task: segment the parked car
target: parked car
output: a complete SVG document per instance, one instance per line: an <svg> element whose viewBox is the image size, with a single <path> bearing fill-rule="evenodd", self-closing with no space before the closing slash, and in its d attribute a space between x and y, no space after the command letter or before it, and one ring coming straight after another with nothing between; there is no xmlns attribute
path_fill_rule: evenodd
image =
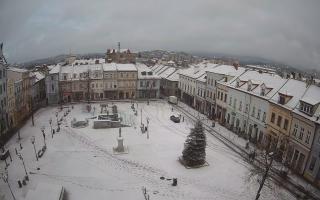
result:
<svg viewBox="0 0 320 200"><path fill-rule="evenodd" d="M177 117L173 115L171 115L170 118L170 120L176 123L180 123L180 117Z"/></svg>

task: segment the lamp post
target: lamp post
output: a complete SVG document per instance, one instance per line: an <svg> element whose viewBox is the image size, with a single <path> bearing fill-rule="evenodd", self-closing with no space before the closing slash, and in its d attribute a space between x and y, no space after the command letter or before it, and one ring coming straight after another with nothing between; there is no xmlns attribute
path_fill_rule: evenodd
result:
<svg viewBox="0 0 320 200"><path fill-rule="evenodd" d="M149 122L149 117L147 117L147 139L149 139L149 126L148 128Z"/></svg>
<svg viewBox="0 0 320 200"><path fill-rule="evenodd" d="M57 126L58 124L58 112L56 112Z"/></svg>
<svg viewBox="0 0 320 200"><path fill-rule="evenodd" d="M25 171L26 177L28 177L28 175L25 165L24 160L21 153L18 153L18 156L20 160L21 160Z"/></svg>
<svg viewBox="0 0 320 200"><path fill-rule="evenodd" d="M53 138L52 124L52 119L50 117L49 122L50 125L52 138Z"/></svg>
<svg viewBox="0 0 320 200"><path fill-rule="evenodd" d="M42 125L41 129L44 141L44 146L46 146L45 134L44 129L45 131L45 127L43 126Z"/></svg>
<svg viewBox="0 0 320 200"><path fill-rule="evenodd" d="M36 152L35 141L35 136L32 136L31 138L31 142L33 145L36 158L37 162L38 161L38 157Z"/></svg>
<svg viewBox="0 0 320 200"><path fill-rule="evenodd" d="M14 195L8 180L8 173L6 169L5 173L2 173L2 178L5 183L7 183L8 186L14 200L16 200L16 199Z"/></svg>

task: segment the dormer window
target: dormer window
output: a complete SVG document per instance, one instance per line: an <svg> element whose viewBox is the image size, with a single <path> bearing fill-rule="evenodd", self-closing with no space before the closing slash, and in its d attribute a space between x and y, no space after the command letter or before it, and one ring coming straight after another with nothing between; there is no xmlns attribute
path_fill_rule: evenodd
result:
<svg viewBox="0 0 320 200"><path fill-rule="evenodd" d="M251 91L252 87L252 82L249 80L247 84L248 85L247 90L247 91Z"/></svg>
<svg viewBox="0 0 320 200"><path fill-rule="evenodd" d="M150 71L149 70L148 75L153 75L153 73L154 72Z"/></svg>
<svg viewBox="0 0 320 200"><path fill-rule="evenodd" d="M236 81L236 86L237 88L240 87L240 80L238 78Z"/></svg>
<svg viewBox="0 0 320 200"><path fill-rule="evenodd" d="M311 116L312 114L312 108L313 106L305 102L301 101L300 102L300 111L306 114Z"/></svg>
<svg viewBox="0 0 320 200"><path fill-rule="evenodd" d="M141 75L146 75L146 71L142 71L144 72L141 72Z"/></svg>
<svg viewBox="0 0 320 200"><path fill-rule="evenodd" d="M260 94L261 96L265 96L266 91L266 87L265 84L262 84L261 86L261 90Z"/></svg>
<svg viewBox="0 0 320 200"><path fill-rule="evenodd" d="M282 105L286 104L292 97L293 96L286 94L278 92L280 93L278 93L279 95L278 103Z"/></svg>
<svg viewBox="0 0 320 200"><path fill-rule="evenodd" d="M279 103L283 105L285 104L285 97L283 96L279 96Z"/></svg>

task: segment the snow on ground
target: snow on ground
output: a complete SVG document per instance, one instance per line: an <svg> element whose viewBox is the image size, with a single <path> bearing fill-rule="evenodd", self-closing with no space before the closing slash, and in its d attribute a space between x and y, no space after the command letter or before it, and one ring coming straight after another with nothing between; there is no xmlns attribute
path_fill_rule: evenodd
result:
<svg viewBox="0 0 320 200"><path fill-rule="evenodd" d="M57 128L55 113L59 110L55 107L42 108L35 115L35 126L33 127L30 121L21 129L21 143L23 147L21 151L28 171L30 180L27 185L19 190L17 180L23 178L24 174L22 163L15 154L14 148L18 148L19 144L14 136L6 145L13 156L13 161L8 168L9 174L9 181L16 197L20 200L24 199L29 189L34 189L43 182L61 185L65 188L69 200L130 199L144 199L141 187L146 187L151 199L217 199L228 200L237 199L242 200L253 199L258 188L257 180L246 181L251 167L240 157L211 135L207 134L208 145L207 150L207 160L209 166L196 169L187 169L178 162L178 158L182 153L184 141L194 123L189 119L185 118L184 122L176 124L169 120L170 115L174 114L179 115L177 111L172 111L171 106L164 101L156 101L149 104L138 102L138 116L135 116L130 103L121 102L116 104L126 123L132 125L121 129L125 144L130 149L128 154L115 155L112 148L116 146L119 129L92 129L92 119L89 120L89 126L85 128L71 128L70 123L74 116L78 119L89 118L100 111L99 104L94 104L96 113L83 112L85 104L77 104L63 122L62 130L51 138L49 121L51 117L53 122L53 128ZM285 190L276 186L271 189L267 186L262 189L261 199L296 199ZM32 145L30 141L31 136L36 136L36 148L39 149L44 143L41 131L41 126L45 126L47 150L37 163ZM150 118L149 129L149 140L146 133L142 134L140 128L141 116L142 109L142 122L146 125L146 118ZM4 182L0 180L0 193L4 193L7 199L12 199L9 189ZM165 179L178 178L178 183L176 187L171 186L172 180L161 180L162 175ZM2 172L4 167L4 161L0 162ZM59 119L64 113L59 112Z"/></svg>

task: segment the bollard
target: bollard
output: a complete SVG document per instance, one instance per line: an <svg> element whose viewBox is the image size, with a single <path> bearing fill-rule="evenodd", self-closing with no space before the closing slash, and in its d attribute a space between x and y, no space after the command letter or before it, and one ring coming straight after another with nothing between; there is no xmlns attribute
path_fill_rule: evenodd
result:
<svg viewBox="0 0 320 200"><path fill-rule="evenodd" d="M20 189L22 186L22 184L20 180L18 180L18 185Z"/></svg>
<svg viewBox="0 0 320 200"><path fill-rule="evenodd" d="M177 178L173 178L173 181L172 186L177 186Z"/></svg>

